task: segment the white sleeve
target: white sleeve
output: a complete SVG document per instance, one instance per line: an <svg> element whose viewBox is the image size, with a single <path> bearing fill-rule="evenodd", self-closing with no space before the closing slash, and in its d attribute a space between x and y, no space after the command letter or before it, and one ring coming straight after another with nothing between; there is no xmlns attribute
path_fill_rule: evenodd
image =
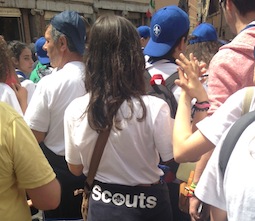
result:
<svg viewBox="0 0 255 221"><path fill-rule="evenodd" d="M226 211L226 204L224 191L223 184L223 177L219 167L219 155L222 143L225 137L225 135L224 135L220 142L216 147L213 153L208 162L206 167L201 176L197 186L195 190L195 195L202 201L208 204Z"/></svg>
<svg viewBox="0 0 255 221"><path fill-rule="evenodd" d="M8 89L6 86L6 88L3 92L2 90L1 101L7 103L11 106L22 116L23 116L23 113L18 100L14 91L8 86Z"/></svg>
<svg viewBox="0 0 255 221"><path fill-rule="evenodd" d="M43 78L40 82L39 81L32 97L25 113L25 120L31 129L42 132L47 132L49 128L50 122L50 103L48 95L46 86L43 86L47 84L42 84L44 79Z"/></svg>
<svg viewBox="0 0 255 221"><path fill-rule="evenodd" d="M71 164L78 165L82 164L82 163L79 151L75 146L75 121L77 121L77 119L75 119L72 117L73 109L72 107L75 102L72 102L67 108L64 115L64 129L65 147L65 158L67 162Z"/></svg>
<svg viewBox="0 0 255 221"><path fill-rule="evenodd" d="M241 89L229 97L214 113L214 114L197 123L197 127L201 133L205 136L216 146L218 143L222 135L229 127L231 125L238 119L239 119L241 115L244 96L246 91L245 89Z"/></svg>
<svg viewBox="0 0 255 221"><path fill-rule="evenodd" d="M154 139L156 147L161 157L164 162L169 160L173 158L173 150L172 137L173 131L174 119L171 118L170 109L167 103L164 103L160 109L154 123Z"/></svg>

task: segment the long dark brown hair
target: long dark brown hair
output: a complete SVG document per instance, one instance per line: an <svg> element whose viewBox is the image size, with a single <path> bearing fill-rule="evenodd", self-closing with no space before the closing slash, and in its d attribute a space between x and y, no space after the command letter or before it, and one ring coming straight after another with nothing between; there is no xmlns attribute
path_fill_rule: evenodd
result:
<svg viewBox="0 0 255 221"><path fill-rule="evenodd" d="M89 39L87 54L85 61L86 65L85 86L88 93L90 93L90 99L88 107L87 107L88 121L92 129L99 131L103 130L108 127L114 125L117 129L121 129L116 118L117 111L123 102L127 101L132 113L130 117L131 119L133 115L133 108L132 97L138 99L143 109L143 114L141 118L137 119L138 121L143 120L146 116L146 109L141 96L145 94L144 71L144 57L141 48L138 32L131 22L123 17L111 15L103 15L97 19L91 29Z"/></svg>
<svg viewBox="0 0 255 221"><path fill-rule="evenodd" d="M8 76L15 72L11 59L11 55L6 42L3 37L3 36L0 35L0 82L5 82Z"/></svg>

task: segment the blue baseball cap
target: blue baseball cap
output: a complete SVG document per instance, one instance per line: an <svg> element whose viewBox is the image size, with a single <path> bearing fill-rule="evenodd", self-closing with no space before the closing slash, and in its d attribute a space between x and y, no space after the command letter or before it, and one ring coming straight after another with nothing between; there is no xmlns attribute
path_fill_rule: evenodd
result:
<svg viewBox="0 0 255 221"><path fill-rule="evenodd" d="M46 64L50 63L49 57L47 55L47 51L43 50L43 45L45 44L46 40L44 37L40 37L35 43L35 50L37 54L38 60L39 60L41 64Z"/></svg>
<svg viewBox="0 0 255 221"><path fill-rule="evenodd" d="M188 42L191 44L193 44L201 42L216 41L218 40L217 33L215 27L209 23L202 23L196 27L193 31L191 35L195 37Z"/></svg>
<svg viewBox="0 0 255 221"><path fill-rule="evenodd" d="M190 24L189 19L187 13L178 7L173 5L174 6L170 6L164 7L158 10L153 16L151 21L150 30L150 35L151 37L149 41L144 50L144 54L154 57L160 57L164 55L172 49L178 39L186 33L189 29Z"/></svg>
<svg viewBox="0 0 255 221"><path fill-rule="evenodd" d="M146 38L150 37L150 27L146 26L140 26L137 28L138 34L139 32L140 37Z"/></svg>
<svg viewBox="0 0 255 221"><path fill-rule="evenodd" d="M85 46L86 32L85 23L81 16L76 12L74 11L69 11L67 10L53 17L50 23L50 24L54 27L60 32L64 34L70 38L76 50L79 54L83 55L85 50Z"/></svg>

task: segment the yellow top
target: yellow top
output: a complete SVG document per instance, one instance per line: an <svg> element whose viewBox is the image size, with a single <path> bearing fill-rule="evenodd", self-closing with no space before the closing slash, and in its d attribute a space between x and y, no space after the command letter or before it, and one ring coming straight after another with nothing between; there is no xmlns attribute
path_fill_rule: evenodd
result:
<svg viewBox="0 0 255 221"><path fill-rule="evenodd" d="M33 134L21 116L11 107L8 104L0 102L0 219L6 221L20 220L24 221L31 220L31 215L27 203L25 189L32 189L41 186L50 182L55 178L55 174L52 169L40 148Z"/></svg>

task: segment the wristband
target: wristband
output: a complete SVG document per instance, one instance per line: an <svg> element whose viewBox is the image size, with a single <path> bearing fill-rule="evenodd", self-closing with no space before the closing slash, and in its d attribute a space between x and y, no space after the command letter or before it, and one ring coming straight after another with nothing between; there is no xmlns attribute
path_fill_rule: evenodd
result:
<svg viewBox="0 0 255 221"><path fill-rule="evenodd" d="M191 117L193 118L196 111L203 111L201 112L206 111L208 111L210 107L210 103L208 101L204 101L202 102L197 102L193 105L192 110L192 112Z"/></svg>
<svg viewBox="0 0 255 221"><path fill-rule="evenodd" d="M210 106L210 103L208 101L205 101L201 102L196 102L194 105L197 110L204 110L208 108L209 110Z"/></svg>
<svg viewBox="0 0 255 221"><path fill-rule="evenodd" d="M192 182L193 183L189 186L185 188L188 192L187 195L189 197L190 197L194 196L194 192L197 185L196 184Z"/></svg>

